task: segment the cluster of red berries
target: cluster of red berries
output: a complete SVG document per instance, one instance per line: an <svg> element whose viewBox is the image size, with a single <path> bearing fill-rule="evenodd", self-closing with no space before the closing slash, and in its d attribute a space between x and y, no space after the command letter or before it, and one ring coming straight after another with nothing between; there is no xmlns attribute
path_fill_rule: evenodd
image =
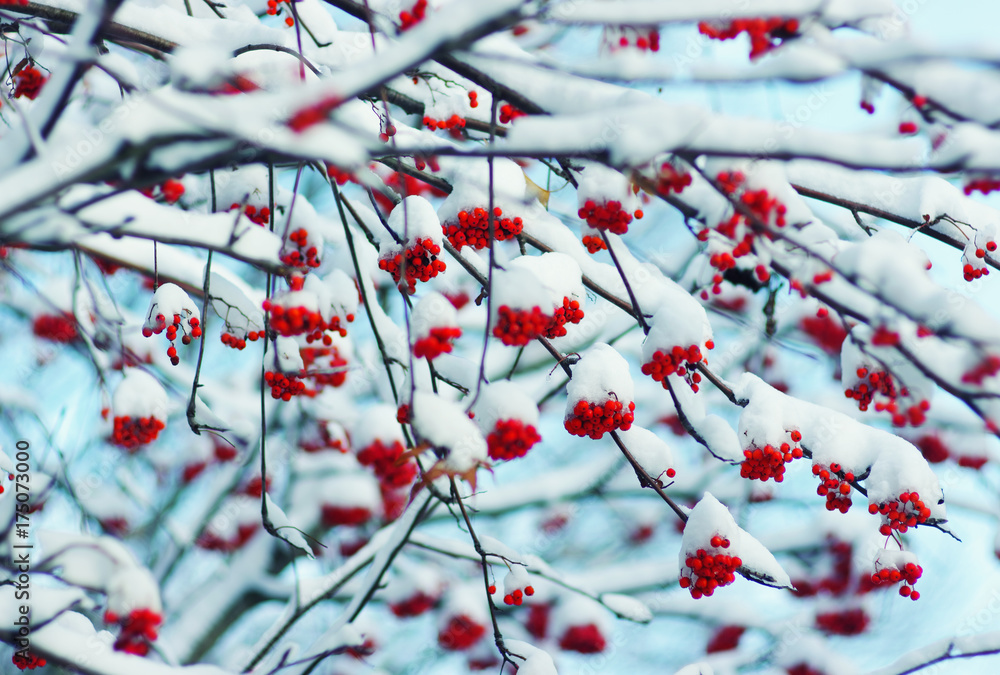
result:
<svg viewBox="0 0 1000 675"><path fill-rule="evenodd" d="M699 22L699 32L711 39L724 40L733 39L741 33L746 32L750 38L751 46L750 58L754 58L767 52L777 46L777 41L788 38L796 34L799 28L799 23L797 19L784 19L776 17L766 18L736 19L720 26L705 22Z"/></svg>
<svg viewBox="0 0 1000 675"><path fill-rule="evenodd" d="M498 308L498 320L493 329L494 337L500 338L503 344L510 346L523 346L543 335L552 320L551 316L544 314L538 306L534 306L531 310L513 309L506 305Z"/></svg>
<svg viewBox="0 0 1000 675"><path fill-rule="evenodd" d="M390 609L394 615L401 618L417 616L426 612L437 604L437 598L421 591L417 591L415 594L400 602L390 604Z"/></svg>
<svg viewBox="0 0 1000 675"><path fill-rule="evenodd" d="M875 401L875 412L887 412L891 414L894 426L901 427L908 423L913 426L918 426L926 420L926 413L930 407L929 401L922 400L906 409L901 411L898 401L898 397L905 397L909 395L909 390L905 386L897 389L892 375L886 371L870 371L863 367L857 369L856 373L858 378L863 380L867 377L868 383L862 381L850 389L845 390L845 397L857 400L860 411L866 411L872 403L875 396L879 395L889 400L883 401Z"/></svg>
<svg viewBox="0 0 1000 675"><path fill-rule="evenodd" d="M15 651L11 662L20 670L31 670L43 667L48 663L45 659L32 652L25 650ZM27 4L27 0L25 2L21 4Z"/></svg>
<svg viewBox="0 0 1000 675"><path fill-rule="evenodd" d="M268 8L267 13L270 15L277 15L279 12L278 5L283 2L291 4L292 0L268 0ZM290 27L294 26L295 21L293 16L290 15L285 18L286 25Z"/></svg>
<svg viewBox="0 0 1000 675"><path fill-rule="evenodd" d="M850 585L852 567L853 547L851 543L844 541L831 539L828 548L832 558L829 575L816 581L804 579L796 579L792 582L795 588L793 592L796 597L811 597L816 595L821 591L825 591L835 596L839 596L845 593Z"/></svg>
<svg viewBox="0 0 1000 675"><path fill-rule="evenodd" d="M410 405L406 403L403 403L398 406L396 416L397 422L400 424L407 424L411 422L410 409Z"/></svg>
<svg viewBox="0 0 1000 675"><path fill-rule="evenodd" d="M464 129L466 125L466 119L457 114L453 114L449 119L437 120L429 116L424 116L422 121L425 126L432 130L455 130Z"/></svg>
<svg viewBox="0 0 1000 675"><path fill-rule="evenodd" d="M607 643L598 626L592 623L570 626L565 632L558 643L563 650L572 651L584 654L591 654L603 652Z"/></svg>
<svg viewBox="0 0 1000 675"><path fill-rule="evenodd" d="M736 266L736 259L751 253L756 235L750 221L741 212L734 212L729 218L714 228L719 234L736 243L731 252L713 254L709 263L721 273ZM749 210L756 220L766 224L773 221L776 226L783 227L786 223L785 215L788 209L775 198L770 196L765 189L753 191L746 190L739 197L740 202ZM720 172L717 177L720 188L727 195L734 195L744 183L746 177L740 172ZM770 274L764 266L758 266L757 275L765 282ZM696 237L701 241L708 241L710 228L703 228ZM714 282L717 287L722 280L717 276ZM765 231L764 236L769 236Z"/></svg>
<svg viewBox="0 0 1000 675"><path fill-rule="evenodd" d="M113 646L115 650L137 655L144 656L149 652L149 643L156 640L158 636L158 628L162 622L162 615L149 609L135 609L126 617L120 617L110 610L105 613L104 618L105 623L112 624L118 623L121 627L121 631Z"/></svg>
<svg viewBox="0 0 1000 675"><path fill-rule="evenodd" d="M324 121L334 109L338 107L343 101L338 96L329 96L316 103L299 110L288 120L287 125L295 132L300 133L311 127Z"/></svg>
<svg viewBox="0 0 1000 675"><path fill-rule="evenodd" d="M247 205L244 209L244 215L253 222L262 226L267 225L270 221L270 217L271 213L268 207L262 207L258 210L255 206ZM230 210L239 208L241 204L233 203L230 208Z"/></svg>
<svg viewBox="0 0 1000 675"><path fill-rule="evenodd" d="M746 626L734 625L721 626L713 635L706 646L706 654L717 653L734 649L738 646L740 639L746 630Z"/></svg>
<svg viewBox="0 0 1000 675"><path fill-rule="evenodd" d="M179 364L179 359L176 348L173 343L176 339L178 328L184 330L180 314L174 314L172 324L168 325L163 314L157 314L156 319L156 324L154 328L143 327L142 332L143 336L148 338L155 334L159 334L166 331L166 337L171 343L167 350L167 354L171 362L175 366ZM198 317L189 318L190 333L185 332L181 339L183 345L189 345L193 338L200 338L202 334Z"/></svg>
<svg viewBox="0 0 1000 675"><path fill-rule="evenodd" d="M851 484L855 478L853 472L843 472L840 463L831 463L828 468L818 463L813 465L812 471L821 481L817 489L817 494L826 497L826 509L830 511L838 510L845 515L848 511L852 503L850 496Z"/></svg>
<svg viewBox="0 0 1000 675"><path fill-rule="evenodd" d="M453 346L453 341L461 336L462 330L457 327L435 327L430 329L429 335L415 341L413 348L413 353L416 358L425 358L432 360L444 353L451 353Z"/></svg>
<svg viewBox="0 0 1000 675"><path fill-rule="evenodd" d="M892 567L884 567L877 572L871 575L871 581L873 585L892 584L898 583L902 581L903 585L899 589L899 594L904 597L909 597L914 601L919 599L921 593L911 588L922 575L922 567L912 562L907 562L904 566L902 570Z"/></svg>
<svg viewBox="0 0 1000 675"><path fill-rule="evenodd" d="M308 396L315 395L315 391L306 389L305 383L300 380L298 375L293 374L289 375L276 372L267 371L264 375L264 379L266 383L271 389L272 398L286 401L290 401L293 396L304 394Z"/></svg>
<svg viewBox="0 0 1000 675"><path fill-rule="evenodd" d="M668 388L668 376L674 374L685 378L694 392L698 392L701 379L701 374L695 371L694 365L705 360L700 348L696 345L692 345L686 349L680 346L674 346L668 353L658 349L654 354L651 361L641 366L641 372L652 377L656 382L660 382L664 389ZM705 343L708 349L714 348L714 342L710 340Z"/></svg>
<svg viewBox="0 0 1000 675"><path fill-rule="evenodd" d="M912 135L917 133L918 127L916 123L912 121L904 121L899 124L898 128L898 132L902 135Z"/></svg>
<svg viewBox="0 0 1000 675"><path fill-rule="evenodd" d="M586 235L582 237L582 242L590 254L594 254L602 250L607 250L607 246L602 237L590 235Z"/></svg>
<svg viewBox="0 0 1000 675"><path fill-rule="evenodd" d="M379 263L379 268L390 273L401 291L404 287L407 293L412 295L415 291L415 285L418 280L425 282L447 269L445 262L437 258L441 251L441 247L428 238L415 240L404 252L397 253L391 258L380 258ZM405 285L401 285L401 279L404 256L405 254Z"/></svg>
<svg viewBox="0 0 1000 675"><path fill-rule="evenodd" d="M634 40L634 46L641 51L648 51L658 52L660 45L660 38L659 31L653 28L646 34L639 33ZM619 38L618 46L622 47L628 47L631 43L628 37L624 35Z"/></svg>
<svg viewBox="0 0 1000 675"><path fill-rule="evenodd" d="M1000 357L993 355L987 355L980 363L971 370L962 375L962 382L970 384L981 385L984 379L997 374L1000 369Z"/></svg>
<svg viewBox="0 0 1000 675"><path fill-rule="evenodd" d="M321 518L324 525L329 528L340 525L351 526L359 526L363 525L369 521L373 514L369 509L362 507L356 507L336 506L328 504L323 504L321 511Z"/></svg>
<svg viewBox="0 0 1000 675"><path fill-rule="evenodd" d="M688 186L692 184L692 177L689 172L679 171L671 162L665 162L661 166L656 179L656 190L659 195L668 195L671 191L679 194Z"/></svg>
<svg viewBox="0 0 1000 675"><path fill-rule="evenodd" d="M154 416L135 418L128 416L115 416L114 425L110 442L133 453L139 447L152 442L165 427L165 423Z"/></svg>
<svg viewBox="0 0 1000 675"><path fill-rule="evenodd" d="M377 440L357 453L357 461L364 466L371 466L376 476L384 487L399 488L409 485L417 475L417 467L415 461L403 457L405 450L402 443L398 440L387 446L381 440Z"/></svg>
<svg viewBox="0 0 1000 675"><path fill-rule="evenodd" d="M451 617L448 623L438 634L438 644L444 649L451 651L457 651L467 649L480 640L487 630L484 626L464 613Z"/></svg>
<svg viewBox="0 0 1000 675"><path fill-rule="evenodd" d="M30 100L34 100L38 95L42 87L46 82L48 77L43 75L39 70L32 65L23 68L14 75L15 87L14 98L26 97Z"/></svg>
<svg viewBox="0 0 1000 675"><path fill-rule="evenodd" d="M802 319L799 326L802 331L812 338L821 349L830 354L839 354L843 343L847 336L847 332L841 323L833 319L825 308L821 308L822 316L818 311L815 317L809 316Z"/></svg>
<svg viewBox="0 0 1000 675"><path fill-rule="evenodd" d="M245 349L247 340L254 342L265 337L266 334L264 330L258 331L249 331L245 338L239 338L232 334L227 332L223 332L220 337L222 344L234 349L241 350Z"/></svg>
<svg viewBox="0 0 1000 675"><path fill-rule="evenodd" d="M975 191L979 191L984 195L1000 189L1000 179L992 178L980 178L969 181L964 188L964 193L969 196Z"/></svg>
<svg viewBox="0 0 1000 675"><path fill-rule="evenodd" d="M58 315L43 314L36 317L33 323L33 334L38 337L61 343L70 343L78 338L78 334L75 319L69 313L62 313Z"/></svg>
<svg viewBox="0 0 1000 675"><path fill-rule="evenodd" d="M621 401L609 399L602 404L592 404L585 400L578 401L574 407L572 414L565 419L564 426L571 434L582 437L587 436L595 440L602 438L605 433L620 429L626 431L631 428L634 418L635 402L629 402L626 410Z"/></svg>
<svg viewBox="0 0 1000 675"><path fill-rule="evenodd" d="M304 369L319 389L325 386L340 387L346 382L348 361L340 355L339 350L335 347L304 347L299 350L304 365ZM320 359L325 357L329 357L327 368L333 372L320 372L312 373L307 371Z"/></svg>
<svg viewBox="0 0 1000 675"><path fill-rule="evenodd" d="M418 0L409 11L401 11L399 15L400 23L400 30L405 31L411 28L425 18L427 6L427 0Z"/></svg>
<svg viewBox="0 0 1000 675"><path fill-rule="evenodd" d="M512 593L506 594L503 599L504 603L508 605L520 606L522 605L524 596L530 596L534 595L534 589L530 584L523 589L524 590L518 589L513 590ZM491 593L496 591L494 586L490 586L490 589L494 589Z"/></svg>
<svg viewBox="0 0 1000 675"><path fill-rule="evenodd" d="M508 103L500 106L499 111L499 120L501 124L506 124L520 117L525 116L528 114Z"/></svg>
<svg viewBox="0 0 1000 675"><path fill-rule="evenodd" d="M270 325L278 334L286 337L305 334L307 342L311 343L326 336L322 334L328 330L338 332L342 337L346 337L347 331L341 326L339 317L335 317L328 323L319 312L310 310L304 307L293 307L287 308L270 300L264 300L262 308L270 313ZM353 313L346 316L348 322L353 321Z"/></svg>
<svg viewBox="0 0 1000 675"><path fill-rule="evenodd" d="M697 549L695 556L689 556L685 562L685 567L690 570L690 575L683 572L678 582L681 588L688 589L693 599L712 596L716 588L727 585L733 582L735 578L734 572L742 565L742 560L737 556L732 556L721 553L712 554L704 549ZM710 542L715 549L728 549L731 543L728 539L715 535Z"/></svg>
<svg viewBox="0 0 1000 675"><path fill-rule="evenodd" d="M162 196L165 202L170 204L174 204L182 197L185 192L184 184L179 181L174 179L168 179L161 184L141 189L140 192L144 195L150 198L155 198L157 191Z"/></svg>
<svg viewBox="0 0 1000 675"><path fill-rule="evenodd" d="M236 532L231 539L225 539L212 532L204 532L196 541L196 545L200 548L212 551L217 551L225 553L230 553L239 549L249 541L260 527L260 523L246 523L238 526Z"/></svg>
<svg viewBox="0 0 1000 675"><path fill-rule="evenodd" d="M840 635L849 636L861 634L866 629L870 622L870 618L863 608L855 608L845 610L820 613L816 615L816 627L826 633Z"/></svg>
<svg viewBox="0 0 1000 675"><path fill-rule="evenodd" d="M989 270L984 265L978 268L967 262L963 267L963 276L966 281L970 281L989 275ZM975 251L975 257L981 260L985 259L987 252L994 252L997 248L997 243L991 240L986 243L986 248L977 248Z"/></svg>
<svg viewBox="0 0 1000 675"><path fill-rule="evenodd" d="M869 514L881 514L882 520L879 530L882 535L889 536L894 530L904 534L909 528L925 523L930 516L931 510L921 501L918 493L914 491L913 493L904 492L900 494L898 499L881 504L871 503L869 507Z"/></svg>
<svg viewBox="0 0 1000 675"><path fill-rule="evenodd" d="M443 197L447 195L438 188L424 181L409 175L393 171L384 181L386 185L400 194L405 194L410 196L427 194L434 197ZM431 157L426 160L414 156L415 166L418 170L422 171L429 166L431 170L435 172L441 170L436 158ZM388 212L394 208L395 204L383 192L377 191L373 193L377 203Z"/></svg>
<svg viewBox="0 0 1000 675"><path fill-rule="evenodd" d="M467 245L477 249L483 249L489 246L489 211L484 208L478 207L469 211L463 210L458 213L458 222L450 221L443 224L443 232L451 244L459 249ZM523 228L523 220L519 217L511 218L503 217L503 210L499 207L493 207L493 236L496 241L504 241L512 238L520 234Z"/></svg>
<svg viewBox="0 0 1000 675"><path fill-rule="evenodd" d="M281 260L283 263L291 267L302 268L306 269L319 267L320 263L317 246L308 246L308 231L304 228L300 228L289 234L289 239L296 245L296 249L282 255Z"/></svg>
<svg viewBox="0 0 1000 675"><path fill-rule="evenodd" d="M622 235L626 233L629 225L632 221L633 215L624 210L620 201L611 200L599 205L593 200L586 200L583 207L578 210L579 217L585 220L592 227L599 230L607 230L615 234ZM636 210L634 214L635 218L641 219L643 215L642 210Z"/></svg>
<svg viewBox="0 0 1000 675"><path fill-rule="evenodd" d="M544 331L543 336L547 338L556 338L565 336L567 333L565 326L569 323L578 325L584 316L584 312L580 307L580 302L564 296L562 306L557 308Z"/></svg>
<svg viewBox="0 0 1000 675"><path fill-rule="evenodd" d="M507 420L498 420L493 430L487 435L488 455L495 460L510 460L524 456L541 438L534 426L517 419L509 419Z"/></svg>
<svg viewBox="0 0 1000 675"><path fill-rule="evenodd" d="M795 447L786 442L776 447L767 443L763 448L754 446L744 451L744 461L740 464L741 470L741 477L765 481L772 479L776 482L782 482L786 464L803 456L803 450L797 445L801 440L801 433L797 430L793 430L790 435Z"/></svg>
<svg viewBox="0 0 1000 675"><path fill-rule="evenodd" d="M473 90L468 92L469 104L471 108L477 108L479 104L478 101L478 92Z"/></svg>

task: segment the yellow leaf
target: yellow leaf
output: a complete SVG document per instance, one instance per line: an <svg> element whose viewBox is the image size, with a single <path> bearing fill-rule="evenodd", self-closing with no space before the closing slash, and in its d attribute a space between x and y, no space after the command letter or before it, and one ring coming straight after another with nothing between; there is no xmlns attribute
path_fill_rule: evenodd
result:
<svg viewBox="0 0 1000 675"><path fill-rule="evenodd" d="M528 195L535 196L542 205L547 208L551 192L539 186L535 183L525 174L525 179L527 187Z"/></svg>

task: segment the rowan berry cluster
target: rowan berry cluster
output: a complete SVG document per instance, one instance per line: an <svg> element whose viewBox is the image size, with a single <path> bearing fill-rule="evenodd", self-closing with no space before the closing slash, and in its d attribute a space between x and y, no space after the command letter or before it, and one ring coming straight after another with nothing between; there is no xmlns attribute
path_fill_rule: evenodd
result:
<svg viewBox="0 0 1000 675"><path fill-rule="evenodd" d="M263 226L267 225L270 221L271 213L269 207L262 207L258 210L254 205L246 205L244 208L244 215L256 224ZM240 208L240 204L234 202L229 209L231 210Z"/></svg>
<svg viewBox="0 0 1000 675"><path fill-rule="evenodd" d="M499 109L499 120L501 124L506 124L520 117L525 116L528 114L508 103L502 104Z"/></svg>
<svg viewBox="0 0 1000 675"><path fill-rule="evenodd" d="M342 337L346 337L347 333L346 328L341 326L339 317L333 317L331 321L327 322L318 311L313 311L302 306L294 307L286 307L267 298L263 303L262 308L270 314L270 325L278 334L286 337L305 334L308 344L322 339L326 345L324 332L328 330L339 333ZM348 322L353 321L354 315L349 313L346 318Z"/></svg>
<svg viewBox="0 0 1000 675"><path fill-rule="evenodd" d="M165 423L154 416L135 418L128 416L116 416L113 421L114 425L110 442L133 453L137 448L152 442L165 427Z"/></svg>
<svg viewBox="0 0 1000 675"><path fill-rule="evenodd" d="M522 605L524 596L530 596L534 595L534 589L530 584L523 589L515 589L510 593L506 594L503 599L504 603L508 605L520 606Z"/></svg>
<svg viewBox="0 0 1000 675"><path fill-rule="evenodd" d="M453 114L449 119L437 120L429 116L424 116L422 121L425 126L432 130L455 130L464 129L466 125L466 119L457 114Z"/></svg>
<svg viewBox="0 0 1000 675"><path fill-rule="evenodd" d="M923 571L921 566L909 561L901 569L891 566L886 566L871 575L871 581L873 585L894 584L903 582L899 590L899 594L904 597L909 597L914 601L919 599L921 593L911 588L921 576Z"/></svg>
<svg viewBox="0 0 1000 675"><path fill-rule="evenodd" d="M458 213L458 221L448 221L443 224L443 232L452 245L459 249L467 245L477 249L483 249L489 247L489 212L484 208L478 207L469 211L463 210ZM512 238L520 234L523 228L523 220L519 217L503 217L503 210L499 207L493 207L493 236L496 241L504 241Z"/></svg>
<svg viewBox="0 0 1000 675"><path fill-rule="evenodd" d="M794 430L790 434L793 445L783 441L778 447L768 444L763 447L752 446L744 451L744 460L741 464L741 477L765 481L772 479L776 482L782 482L786 464L803 456L803 450L797 445L801 440L801 434L798 430Z"/></svg>
<svg viewBox="0 0 1000 675"><path fill-rule="evenodd" d="M337 506L328 504L323 504L321 510L321 518L324 525L328 528L340 525L351 526L360 526L365 524L371 519L373 514L369 509L362 507Z"/></svg>
<svg viewBox="0 0 1000 675"><path fill-rule="evenodd" d="M487 435L488 455L495 460L510 460L516 458L523 457L541 438L534 426L517 419L497 420L493 431Z"/></svg>
<svg viewBox="0 0 1000 675"><path fill-rule="evenodd" d="M591 654L603 652L607 643L598 626L592 623L582 625L569 626L561 638L559 644L563 650L574 651L584 654Z"/></svg>
<svg viewBox="0 0 1000 675"><path fill-rule="evenodd" d="M562 306L557 308L548 323L543 333L543 337L550 338L564 337L567 333L565 326L569 323L578 325L584 316L584 312L580 307L580 302L564 296Z"/></svg>
<svg viewBox="0 0 1000 675"><path fill-rule="evenodd" d="M987 355L980 363L971 370L962 375L962 383L981 385L985 378L993 376L1000 372L1000 357L993 355Z"/></svg>
<svg viewBox="0 0 1000 675"><path fill-rule="evenodd" d="M675 346L669 351L658 350L654 353L651 361L641 366L641 372L652 377L656 382L660 382L665 390L669 387L667 376L675 374L684 377L694 392L697 392L702 378L700 373L695 370L695 364L706 361L698 345L691 345L687 348ZM710 340L705 343L706 349L714 349L714 342Z"/></svg>
<svg viewBox="0 0 1000 675"><path fill-rule="evenodd" d="M378 264L380 269L389 272L400 289L412 295L415 291L415 285L418 280L426 282L446 269L446 263L437 258L442 249L429 238L415 240L405 251L396 253L390 257L381 258ZM405 256L405 284L401 283L402 270Z"/></svg>
<svg viewBox="0 0 1000 675"><path fill-rule="evenodd" d="M338 107L343 101L337 96L328 96L319 102L299 110L288 120L287 124L290 129L297 133L300 133L311 127L324 121L334 109Z"/></svg>
<svg viewBox="0 0 1000 675"><path fill-rule="evenodd" d="M750 58L755 58L769 51L778 45L780 41L793 36L798 32L799 24L797 19L771 18L735 19L727 23L719 24L704 22L699 22L699 32L711 39L724 40L733 39L741 33L746 32L750 38L751 46Z"/></svg>
<svg viewBox="0 0 1000 675"><path fill-rule="evenodd" d="M964 193L969 196L975 191L979 191L984 195L1000 189L1000 179L987 177L970 180L964 187Z"/></svg>
<svg viewBox="0 0 1000 675"><path fill-rule="evenodd" d="M717 653L734 649L738 646L740 639L746 630L746 627L738 625L727 625L721 627L713 634L706 647L706 654Z"/></svg>
<svg viewBox="0 0 1000 675"><path fill-rule="evenodd" d="M199 318L192 316L188 319L188 329L183 325L181 314L174 314L170 325L166 324L166 319L163 314L156 314L154 325L150 326L148 320L142 329L143 336L148 338L155 334L166 332L166 337L171 343L167 350L167 354L171 362L175 366L179 364L179 359L175 345L173 344L177 337L178 329L184 331L181 340L184 345L190 344L193 338L200 338L202 334Z"/></svg>
<svg viewBox="0 0 1000 675"><path fill-rule="evenodd" d="M688 589L693 599L712 596L716 588L727 585L733 582L735 578L735 572L742 564L742 560L737 556L731 556L721 552L730 547L730 540L715 534L710 541L713 551L709 552L705 549L698 549L694 556L688 556L685 562L685 567L681 572L679 583L681 588Z"/></svg>
<svg viewBox="0 0 1000 675"><path fill-rule="evenodd" d="M931 404L926 400L921 400L908 408L901 410L898 399L909 396L910 392L906 386L897 388L893 376L885 370L876 371L862 367L857 369L856 374L860 382L853 387L845 390L845 396L858 401L859 410L866 412L874 401L874 407L877 412L887 412L891 414L893 425L901 427L908 423L916 427L924 422ZM874 400L875 396L882 397L887 400Z"/></svg>
<svg viewBox="0 0 1000 675"><path fill-rule="evenodd" d="M264 375L264 379L266 383L271 389L271 396L275 399L280 399L284 401L290 401L293 396L299 395L314 396L316 392L313 390L307 390L304 382L300 379L301 375L291 374L284 374L277 372L266 371Z"/></svg>
<svg viewBox="0 0 1000 675"><path fill-rule="evenodd" d="M582 242L590 254L594 254L602 250L607 250L607 246L602 237L588 235L582 236Z"/></svg>
<svg viewBox="0 0 1000 675"><path fill-rule="evenodd" d="M320 263L317 246L309 245L308 237L310 233L304 228L299 228L289 234L289 238L297 247L281 256L281 261L288 266L298 268L308 269L319 267Z"/></svg>
<svg viewBox="0 0 1000 675"><path fill-rule="evenodd" d="M220 337L222 344L234 349L241 350L245 349L247 340L254 342L265 337L266 334L264 330L258 331L249 331L244 339L228 332L223 332Z"/></svg>
<svg viewBox="0 0 1000 675"><path fill-rule="evenodd" d="M662 195L668 195L671 191L679 194L688 186L692 184L692 176L688 172L678 170L671 162L665 162L661 166L656 178L656 193Z"/></svg>
<svg viewBox="0 0 1000 675"><path fill-rule="evenodd" d="M457 327L435 327L430 329L429 335L415 341L413 347L413 353L416 358L425 358L432 360L444 353L451 353L453 346L453 341L461 336L462 330Z"/></svg>
<svg viewBox="0 0 1000 675"><path fill-rule="evenodd" d="M870 618L863 608L854 608L846 610L820 613L816 615L816 627L826 633L840 635L849 636L861 634L866 629L870 622Z"/></svg>
<svg viewBox="0 0 1000 675"><path fill-rule="evenodd" d="M898 498L899 499L880 504L874 503L869 504L869 514L881 514L882 520L879 530L882 535L889 536L894 530L904 534L909 528L925 523L930 516L931 510L921 501L918 492L902 492Z"/></svg>
<svg viewBox="0 0 1000 675"><path fill-rule="evenodd" d="M417 591L410 597L402 601L390 604L390 609L394 615L401 618L417 616L424 613L434 607L437 603L437 598L421 591Z"/></svg>
<svg viewBox="0 0 1000 675"><path fill-rule="evenodd" d="M618 41L618 46L623 48L632 45L641 51L647 51L658 52L660 47L660 35L658 29L652 28L647 30L633 29L635 33L634 37L630 40L629 36L623 34Z"/></svg>
<svg viewBox="0 0 1000 675"><path fill-rule="evenodd" d="M348 361L341 355L336 347L304 347L299 349L304 366L304 370L309 378L311 378L319 389L325 386L340 387L346 382ZM319 359L329 357L327 364L324 369L332 372L309 372L310 369Z"/></svg>
<svg viewBox="0 0 1000 675"><path fill-rule="evenodd" d="M458 651L467 649L480 640L486 631L485 627L466 614L459 614L451 617L446 626L441 629L438 635L438 643L444 649L451 651Z"/></svg>
<svg viewBox="0 0 1000 675"><path fill-rule="evenodd" d="M850 496L851 484L856 478L852 472L845 472L839 463L831 463L828 467L821 464L813 464L812 471L820 480L820 484L817 489L817 494L826 497L826 509L830 511L838 510L845 515L848 511L852 503Z"/></svg>
<svg viewBox="0 0 1000 675"><path fill-rule="evenodd" d="M212 532L204 532L196 541L196 545L202 549L226 553L230 553L239 549L249 541L260 527L260 523L246 523L238 526L232 538L226 539Z"/></svg>
<svg viewBox="0 0 1000 675"><path fill-rule="evenodd" d="M174 179L169 179L158 185L148 187L140 190L142 194L150 198L155 198L160 195L166 203L173 204L177 202L182 197L185 192L185 188L182 182Z"/></svg>
<svg viewBox="0 0 1000 675"><path fill-rule="evenodd" d="M579 217L585 220L592 227L599 230L607 230L615 234L622 235L626 233L629 225L633 219L633 215L623 209L620 201L612 200L599 204L592 200L587 200L578 211ZM642 210L635 210L634 217L641 219L643 215Z"/></svg>
<svg viewBox="0 0 1000 675"><path fill-rule="evenodd" d="M36 317L33 323L33 332L35 336L60 343L71 343L79 337L77 332L75 319L69 313L61 313L57 315L43 314Z"/></svg>
<svg viewBox="0 0 1000 675"><path fill-rule="evenodd" d="M843 343L847 336L847 332L841 323L830 317L828 312L824 308L824 313L815 317L809 316L802 319L799 326L801 330L813 339L821 349L830 354L839 354Z"/></svg>
<svg viewBox="0 0 1000 675"><path fill-rule="evenodd" d="M11 662L20 670L31 670L43 667L48 663L45 659L30 651L25 650L15 651ZM26 0L21 4L28 4Z"/></svg>
<svg viewBox="0 0 1000 675"><path fill-rule="evenodd" d="M571 434L578 436L587 436L595 440L602 438L605 433L617 430L628 431L633 423L635 406L634 402L629 402L626 408L621 401L609 399L601 404L593 404L585 400L578 401L574 407L572 414L565 419L564 426Z"/></svg>
<svg viewBox="0 0 1000 675"><path fill-rule="evenodd" d="M829 575L815 581L804 579L793 579L793 584L796 590L792 592L798 597L809 597L817 595L820 591L824 591L834 596L840 596L849 589L852 569L853 546L850 542L833 539L829 541L828 549L832 558L832 562L829 567L830 571Z"/></svg>
<svg viewBox="0 0 1000 675"><path fill-rule="evenodd" d="M33 65L28 65L17 72L14 76L15 88L13 97L17 98L25 97L33 101L38 95L40 90L47 81L48 77L44 75Z"/></svg>
<svg viewBox="0 0 1000 675"><path fill-rule="evenodd" d="M151 642L156 640L158 636L158 629L162 621L162 616L150 609L134 609L125 617L120 617L110 610L105 613L104 618L105 623L112 624L118 623L121 627L121 631L114 644L114 650L144 656L148 653Z"/></svg>
<svg viewBox="0 0 1000 675"><path fill-rule="evenodd" d="M377 440L357 453L357 459L360 464L372 467L376 476L384 487L397 488L404 487L410 484L417 474L417 465L411 458L404 458L405 449L402 443L397 440L388 446Z"/></svg>
<svg viewBox="0 0 1000 675"><path fill-rule="evenodd" d="M756 222L783 227L786 223L787 207L768 194L767 190L745 190L738 196L739 202L752 214L753 220L736 210L728 219L715 226L714 231L736 244L730 252L715 253L710 258L710 264L721 273L736 266L736 260L752 252L754 241L757 235L755 228ZM728 195L735 195L745 183L746 177L740 172L720 172L716 177L721 190ZM755 271L763 282L769 278L769 271L761 265ZM705 227L696 235L700 241L708 241L711 229ZM721 282L721 275L717 275L712 281L717 289ZM768 232L762 232L761 236L769 237Z"/></svg>
<svg viewBox="0 0 1000 675"><path fill-rule="evenodd" d="M403 11L399 12L400 28L403 32L414 26L425 18L427 6L427 0L418 0L409 11Z"/></svg>
<svg viewBox="0 0 1000 675"><path fill-rule="evenodd" d="M510 346L523 346L535 339L542 336L554 318L544 314L538 306L534 306L531 310L513 309L506 305L498 307L498 320L492 331L494 337L500 338L503 344Z"/></svg>

